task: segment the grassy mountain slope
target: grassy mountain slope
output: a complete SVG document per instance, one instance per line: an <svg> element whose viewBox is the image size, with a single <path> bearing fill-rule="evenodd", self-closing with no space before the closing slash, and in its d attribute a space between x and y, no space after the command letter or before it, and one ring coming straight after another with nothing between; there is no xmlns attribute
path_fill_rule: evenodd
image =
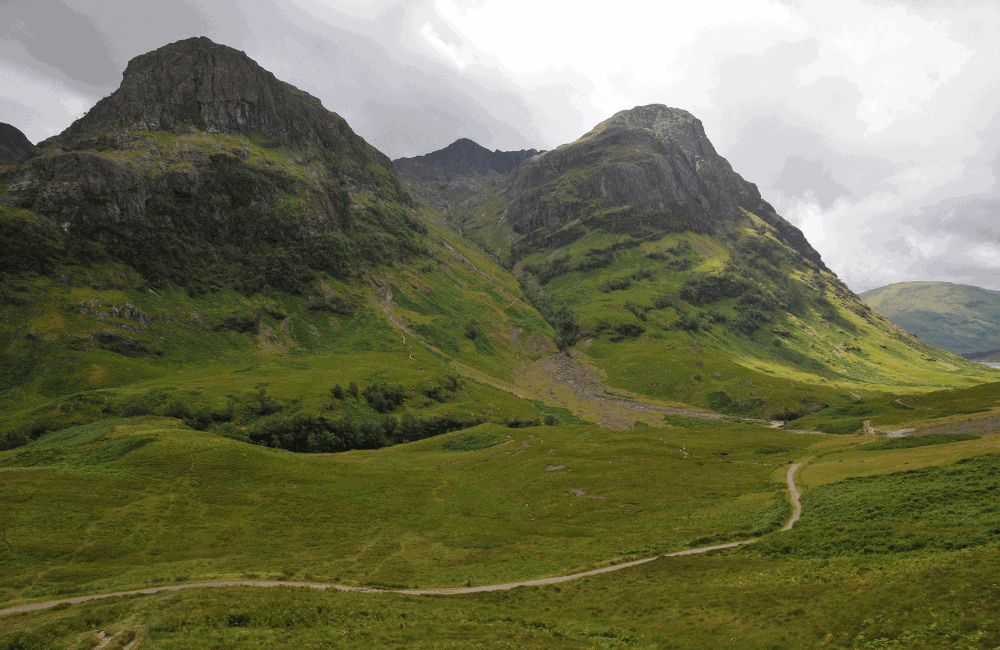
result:
<svg viewBox="0 0 1000 650"><path fill-rule="evenodd" d="M0 171L0 418L6 444L17 444L65 427L129 413L175 413L199 428L226 429L230 435L266 442L309 434L308 428L346 420L363 428L361 447L402 435L393 423L408 412L426 425L424 434L467 425L477 420L535 419L543 415L538 406L488 385L492 378L510 383L518 367L553 350L551 328L522 297L517 281L446 228L418 213L387 160L311 97L279 81L241 53L201 38L173 44L130 62L121 88L23 163ZM337 384L346 392L352 382L375 391L347 401L330 393ZM197 74L225 81L205 89Z"/></svg>
<svg viewBox="0 0 1000 650"><path fill-rule="evenodd" d="M696 118L683 111L654 105L621 112L576 141L528 159L490 186L461 185L446 206L431 200L437 190L420 177L401 173L407 188L451 226L514 272L532 301L559 332L557 339L581 360L600 368L608 384L653 398L688 403L728 413L790 419L876 391L911 392L942 386L966 386L992 379L992 372L921 342L869 308L829 271L799 231L774 212L773 208L715 152Z"/></svg>
<svg viewBox="0 0 1000 650"><path fill-rule="evenodd" d="M864 292L860 296L867 304L902 328L930 344L957 354L972 354L1000 350L1000 293L972 286L940 282L908 282L894 284Z"/></svg>

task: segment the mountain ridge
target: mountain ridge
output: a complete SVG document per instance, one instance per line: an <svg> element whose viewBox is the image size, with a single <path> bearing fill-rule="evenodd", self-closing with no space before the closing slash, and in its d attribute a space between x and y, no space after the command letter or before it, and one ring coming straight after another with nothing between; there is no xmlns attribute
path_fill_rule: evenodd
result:
<svg viewBox="0 0 1000 650"><path fill-rule="evenodd" d="M501 175L512 171L525 160L541 153L535 149L504 151L497 149L492 151L467 138L460 138L451 144L441 149L419 156L398 158L392 161L394 166L400 173L409 177L425 180L446 175L475 173L486 177L491 171Z"/></svg>

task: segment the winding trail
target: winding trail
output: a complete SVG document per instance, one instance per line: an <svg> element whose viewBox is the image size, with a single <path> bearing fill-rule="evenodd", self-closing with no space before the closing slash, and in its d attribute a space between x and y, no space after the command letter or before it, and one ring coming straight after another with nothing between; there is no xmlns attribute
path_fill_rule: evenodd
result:
<svg viewBox="0 0 1000 650"><path fill-rule="evenodd" d="M395 593L409 595L457 595L510 590L515 588L550 585L621 570L650 562L663 557L674 557L699 554L711 551L732 548L756 542L759 537L740 541L685 550L618 564L583 572L561 576L499 584L470 587L444 588L386 589L325 583L286 581L265 581L253 580L221 581L161 586L142 589L84 596L42 602L0 609L0 616L48 609L61 604L75 604L107 598L161 593L203 588L222 588L242 586L251 587L304 587L320 590L332 590L344 592L377 593ZM800 494L794 483L794 474L806 461L801 461L788 468L786 479L793 507L792 515L781 531L790 531L801 515Z"/></svg>

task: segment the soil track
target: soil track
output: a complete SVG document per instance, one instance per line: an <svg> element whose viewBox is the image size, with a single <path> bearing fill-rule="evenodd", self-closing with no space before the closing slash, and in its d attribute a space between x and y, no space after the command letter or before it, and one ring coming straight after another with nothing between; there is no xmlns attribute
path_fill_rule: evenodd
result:
<svg viewBox="0 0 1000 650"><path fill-rule="evenodd" d="M207 582L178 585L170 585L134 590L84 596L36 603L0 609L0 616L48 609L61 604L76 604L105 598L144 595L200 588L255 587L306 587L312 589L367 593L396 593L408 595L456 595L509 590L513 588L550 585L621 570L663 558L700 554L712 551L736 547L755 542L758 538L679 551L573 574L532 580L490 585L450 588L385 589L313 582L244 580ZM799 462L789 468L786 478L794 513L781 531L790 531L801 515L800 495L794 483L794 474L805 462Z"/></svg>
<svg viewBox="0 0 1000 650"><path fill-rule="evenodd" d="M621 396L622 390L608 387L596 370L592 369L565 353L559 353L535 363L521 376L521 382L535 390L543 401L568 409L585 419L593 421L602 426L622 430L630 429L637 420L650 419L650 415L665 414L713 420L734 419L722 414L658 405L639 399Z"/></svg>

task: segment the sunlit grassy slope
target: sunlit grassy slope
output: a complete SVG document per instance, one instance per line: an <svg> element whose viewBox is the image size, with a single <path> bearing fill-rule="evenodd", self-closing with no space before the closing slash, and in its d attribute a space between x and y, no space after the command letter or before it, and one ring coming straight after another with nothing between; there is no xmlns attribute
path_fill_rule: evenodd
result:
<svg viewBox="0 0 1000 650"><path fill-rule="evenodd" d="M906 391L937 385L960 386L982 381L991 373L977 366L918 341L860 303L831 273L803 265L794 253L750 219L731 228L725 239L691 233L670 234L656 241L636 242L630 238L590 232L571 244L534 253L520 263L518 270L532 274L553 301L571 306L582 327L580 348L632 390L690 401L724 389L734 401L769 400L795 386L833 385L881 390ZM750 261L763 278L776 279L775 285L761 287L783 303L751 327L745 327L738 306L741 296L699 296L698 279L725 275L727 262L748 263L733 254L743 242L762 243L768 253ZM592 260L612 248L611 262L600 266ZM557 263L568 271L552 270Z"/></svg>
<svg viewBox="0 0 1000 650"><path fill-rule="evenodd" d="M74 591L97 591L157 581L284 574L357 584L444 586L498 582L561 574L662 551L753 536L779 527L788 514L781 469L813 438L741 425L725 425L703 434L680 429L644 429L631 433L611 433L592 426L509 429L492 424L384 450L335 454L298 454L265 448L178 426L176 419L132 418L60 431L0 457L4 502L6 598L35 598Z"/></svg>
<svg viewBox="0 0 1000 650"><path fill-rule="evenodd" d="M0 366L0 431L21 427L52 430L122 413L129 404L143 402L159 412L174 399L220 414L264 389L285 412L322 412L331 417L347 415L373 420L378 416L362 399L355 410L330 397L334 385L386 383L403 387L407 396L403 409L422 415L496 420L540 417L538 407L488 385L496 379L510 385L518 367L553 351L551 328L524 299L516 280L446 228L428 220L421 241L426 253L405 263L369 264L348 279L322 273L295 292L272 289L248 295L226 285L204 292L154 285L127 265L112 260L81 262L74 258L53 258L42 272L5 275L0 313L3 362ZM23 220L25 212L5 209L0 218ZM436 395L448 399L428 399L425 395L444 384L452 389ZM449 375L463 384L455 391Z"/></svg>
<svg viewBox="0 0 1000 650"><path fill-rule="evenodd" d="M5 504L2 605L131 587L224 578L287 579L382 585L472 585L559 573L774 529L789 513L782 479L791 460L809 459L797 480L804 491L804 516L792 533L769 533L758 544L706 556L671 558L580 581L503 593L448 597L324 593L289 589L198 591L84 604L47 612L4 617L0 648L78 648L97 632L134 634L147 648L177 648L216 643L286 647L319 646L450 647L474 642L489 647L689 647L732 643L751 648L861 648L875 640L883 647L991 647L1000 641L996 629L997 518L980 494L996 482L996 436L906 449L871 451L871 436L815 436L722 423L709 428L646 428L618 434L586 426L509 429L489 426L382 450L329 455L305 455L265 449L177 426L173 419L128 419L60 432L0 457ZM966 398L984 406L995 397L970 393Z"/></svg>
<svg viewBox="0 0 1000 650"><path fill-rule="evenodd" d="M1000 350L1000 332L997 325L1000 320L1000 293L973 286L939 282L907 282L894 284L864 292L860 296L867 304L899 326L931 344L958 354L967 354Z"/></svg>

